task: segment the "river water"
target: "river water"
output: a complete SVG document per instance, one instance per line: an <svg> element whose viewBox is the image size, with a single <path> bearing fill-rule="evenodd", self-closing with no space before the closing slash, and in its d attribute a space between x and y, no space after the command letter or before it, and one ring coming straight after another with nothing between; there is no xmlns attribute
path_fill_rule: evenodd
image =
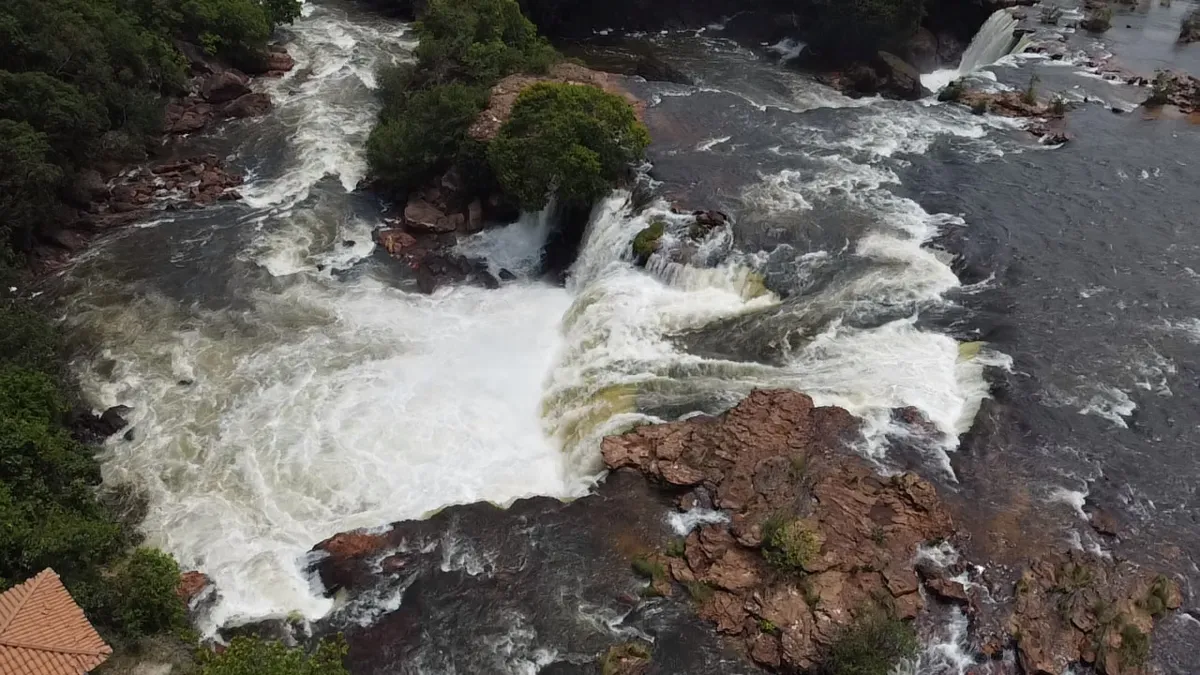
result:
<svg viewBox="0 0 1200 675"><path fill-rule="evenodd" d="M658 35L653 42L698 85L629 82L648 104L655 203L635 215L628 192L616 192L597 207L565 287L539 280L536 261L550 218L539 213L461 244L519 276L496 291L462 286L421 296L406 272L370 244L381 207L353 188L365 173L362 144L375 116L374 73L381 64L406 59L415 42L407 28L336 0L311 1L285 36L298 67L269 85L277 107L266 119L231 123L196 143L221 153L250 176L244 200L199 211L173 211L117 235L89 251L64 276L68 323L83 349L74 365L95 407L129 405L133 436L109 441L103 455L105 481L138 483L151 500L144 528L150 540L215 579L223 597L206 628L273 616L321 617L331 606L302 570L311 545L337 532L418 517L449 504L586 494L599 475L599 438L634 423L725 409L755 387L791 387L864 419L862 451L882 468L916 467L982 513L976 537L996 539L987 519L1011 512L1019 492L1031 541L1100 546L1083 519L1086 495L1119 513L1129 527L1120 552L1161 562L1190 579L1200 579L1191 559L1200 549L1192 517L1197 476L1194 363L1200 354L1200 306L1196 306L1195 168L1200 136L1183 121L1148 121L1106 108L1133 109L1139 92L1107 83L1068 60L1010 57L978 76L986 86L1021 86L1037 71L1046 88L1101 100L1071 114L1077 141L1058 150L1041 146L1010 122L931 101L851 100L711 32ZM705 242L691 266L656 257L642 270L630 262L629 241L656 215L686 227L666 211L671 202L732 213L734 230ZM892 422L893 408L915 406L938 427L934 437L911 443ZM960 625L929 655L928 672L961 672ZM959 444L994 387L996 424ZM1182 646L1198 636L1181 617L1164 628ZM1172 649L1159 661L1180 674ZM1072 35L1079 50L1100 48Z"/></svg>

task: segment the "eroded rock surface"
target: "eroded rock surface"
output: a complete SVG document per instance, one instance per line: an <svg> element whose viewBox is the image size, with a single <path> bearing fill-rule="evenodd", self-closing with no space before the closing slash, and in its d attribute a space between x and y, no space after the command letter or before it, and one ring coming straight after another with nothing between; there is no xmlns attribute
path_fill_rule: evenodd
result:
<svg viewBox="0 0 1200 675"><path fill-rule="evenodd" d="M840 629L864 615L881 609L912 619L924 605L913 561L920 544L952 535L952 522L931 484L910 472L883 479L864 461L840 446L855 434L857 422L843 409L815 407L809 397L793 391L756 391L723 417L644 427L623 436L605 439L604 460L611 468L632 467L674 486L693 487L730 515L729 523L709 525L687 536L681 557L666 561L671 577L691 588L701 588L700 615L714 622L720 632L739 637L751 658L764 665L794 669L811 668ZM784 527L785 537L811 542L809 555L797 555L784 566L768 562L773 553L791 554L778 545L778 527Z"/></svg>

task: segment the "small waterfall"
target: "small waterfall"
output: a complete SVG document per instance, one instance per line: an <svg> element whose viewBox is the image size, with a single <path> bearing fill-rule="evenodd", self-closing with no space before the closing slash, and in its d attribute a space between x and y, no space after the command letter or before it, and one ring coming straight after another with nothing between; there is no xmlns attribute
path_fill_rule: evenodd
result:
<svg viewBox="0 0 1200 675"><path fill-rule="evenodd" d="M980 28L965 51L957 68L940 70L922 75L922 85L935 92L959 77L991 64L1012 52L1016 41L1014 32L1019 22L1005 8L994 12Z"/></svg>

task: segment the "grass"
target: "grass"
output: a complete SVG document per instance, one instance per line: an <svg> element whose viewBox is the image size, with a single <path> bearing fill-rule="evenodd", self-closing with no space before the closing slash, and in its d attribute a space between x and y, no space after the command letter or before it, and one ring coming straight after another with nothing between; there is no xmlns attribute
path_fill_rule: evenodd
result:
<svg viewBox="0 0 1200 675"><path fill-rule="evenodd" d="M920 646L916 632L909 623L878 613L873 613L859 619L856 623L844 629L829 647L822 664L821 672L827 675L889 675L900 662L916 655Z"/></svg>
<svg viewBox="0 0 1200 675"><path fill-rule="evenodd" d="M1158 575L1153 582L1146 596L1140 603L1142 607L1155 618L1161 618L1165 613L1168 607L1171 585L1170 579L1163 575Z"/></svg>
<svg viewBox="0 0 1200 675"><path fill-rule="evenodd" d="M772 634L776 634L779 632L779 628L772 622L766 619L760 619L758 623L760 629L763 633Z"/></svg>
<svg viewBox="0 0 1200 675"><path fill-rule="evenodd" d="M686 549L686 541L682 538L676 538L668 542L665 552L668 557L680 558L684 557Z"/></svg>
<svg viewBox="0 0 1200 675"><path fill-rule="evenodd" d="M1145 663L1149 653L1149 637L1133 624L1126 624L1121 630L1121 643L1119 649L1119 655L1122 666L1129 668L1141 668Z"/></svg>
<svg viewBox="0 0 1200 675"><path fill-rule="evenodd" d="M649 556L642 555L634 558L631 564L632 570L640 577L656 582L666 580L666 571L662 564Z"/></svg>
<svg viewBox="0 0 1200 675"><path fill-rule="evenodd" d="M1037 102L1037 93L1036 89L1037 85L1040 80L1036 74L1035 74L1030 77L1028 85L1022 94L1022 101L1028 105L1035 105Z"/></svg>

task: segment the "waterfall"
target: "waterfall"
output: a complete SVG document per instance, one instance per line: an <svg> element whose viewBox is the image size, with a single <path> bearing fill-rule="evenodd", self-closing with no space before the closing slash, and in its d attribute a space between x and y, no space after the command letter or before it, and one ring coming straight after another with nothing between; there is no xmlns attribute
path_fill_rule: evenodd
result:
<svg viewBox="0 0 1200 675"><path fill-rule="evenodd" d="M922 75L921 79L924 86L935 92L959 77L991 64L1012 52L1015 42L1014 32L1019 22L1005 8L994 12L980 28L963 54L957 68L943 69Z"/></svg>

